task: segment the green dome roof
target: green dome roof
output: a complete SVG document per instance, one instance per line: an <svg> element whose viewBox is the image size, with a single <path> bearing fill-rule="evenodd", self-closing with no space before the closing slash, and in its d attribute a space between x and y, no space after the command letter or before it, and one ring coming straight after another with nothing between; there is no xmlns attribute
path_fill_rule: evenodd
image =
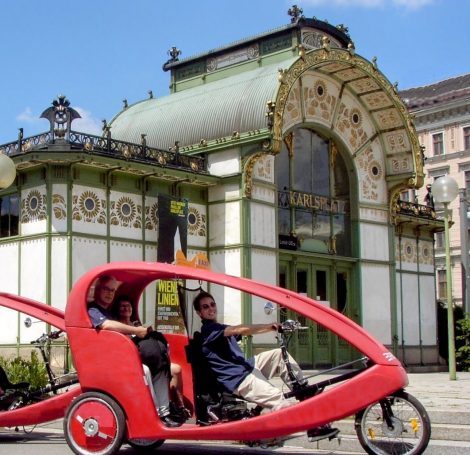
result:
<svg viewBox="0 0 470 455"><path fill-rule="evenodd" d="M288 68L296 58L292 58L283 62L239 74L175 93L161 98L148 99L130 106L117 115L110 124L112 137L119 140L137 143L141 142L141 134L145 134L148 146L164 149L174 146L176 140L183 146L197 144L203 139L208 140L231 136L234 131L241 133L266 128L266 102L275 99L279 85L278 78L278 68Z"/></svg>

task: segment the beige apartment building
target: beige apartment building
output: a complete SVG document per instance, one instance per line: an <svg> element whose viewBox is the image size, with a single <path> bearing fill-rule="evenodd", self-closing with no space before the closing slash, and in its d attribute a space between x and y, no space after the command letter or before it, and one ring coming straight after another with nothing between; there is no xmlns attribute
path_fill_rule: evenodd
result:
<svg viewBox="0 0 470 455"><path fill-rule="evenodd" d="M470 197L470 73L425 86L408 89L400 92L402 98L415 118L415 125L425 156L425 184L416 193L410 192L402 197L417 198L414 202L425 204L427 191L426 185L431 184L439 177L449 174L457 181L461 193L450 205L453 224L450 230L450 238L453 296L455 304L462 306L467 314L470 308L469 232L469 215L468 208ZM439 300L446 301L446 290L448 284L446 280L444 234L440 231L435 238L435 253L437 296ZM440 207L436 205L436 210L439 214Z"/></svg>

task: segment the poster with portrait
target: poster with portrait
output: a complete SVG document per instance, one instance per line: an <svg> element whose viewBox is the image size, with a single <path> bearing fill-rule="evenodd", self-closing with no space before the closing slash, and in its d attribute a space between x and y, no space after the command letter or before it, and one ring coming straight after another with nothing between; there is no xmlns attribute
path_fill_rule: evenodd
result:
<svg viewBox="0 0 470 455"><path fill-rule="evenodd" d="M159 220L158 233L157 261L165 263L175 263L177 256L186 256L187 252L187 224L188 204L187 200L180 199L165 195L158 195L158 216ZM157 283L155 327L160 331L164 333L185 333L185 328L178 291L178 280L161 280Z"/></svg>

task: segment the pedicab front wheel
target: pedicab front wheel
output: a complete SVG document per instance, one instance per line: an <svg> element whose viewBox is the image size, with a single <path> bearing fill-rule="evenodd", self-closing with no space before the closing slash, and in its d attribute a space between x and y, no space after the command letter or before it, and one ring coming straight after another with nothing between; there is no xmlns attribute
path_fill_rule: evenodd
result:
<svg viewBox="0 0 470 455"><path fill-rule="evenodd" d="M64 420L64 430L65 438L72 451L78 455L111 455L118 451L123 442L126 426L124 413L120 406L111 398L104 394L97 392L86 392L79 396L72 402L67 411Z"/></svg>
<svg viewBox="0 0 470 455"><path fill-rule="evenodd" d="M366 452L371 455L419 455L423 453L429 442L431 434L431 426L429 417L425 409L417 399L404 391L400 391L368 407L356 415L355 428L360 443Z"/></svg>

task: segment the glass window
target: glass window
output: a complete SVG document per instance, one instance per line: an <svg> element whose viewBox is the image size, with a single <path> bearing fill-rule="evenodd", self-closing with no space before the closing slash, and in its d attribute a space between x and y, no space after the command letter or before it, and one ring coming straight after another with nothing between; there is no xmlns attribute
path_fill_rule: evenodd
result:
<svg viewBox="0 0 470 455"><path fill-rule="evenodd" d="M349 195L350 191L349 176L346 164L334 144L312 131L304 128L298 128L293 133L292 152L290 157L286 146L276 158L276 175L278 191L278 212L279 234L294 234L298 240L298 248L304 251L319 252L347 256L351 255L350 212Z"/></svg>
<svg viewBox="0 0 470 455"><path fill-rule="evenodd" d="M439 270L437 271L438 277L438 298L440 299L444 299L444 301L447 297L447 285L446 274L446 270Z"/></svg>
<svg viewBox="0 0 470 455"><path fill-rule="evenodd" d="M12 194L4 197L0 197L0 237L8 237L18 235L19 211L19 201L18 194Z"/></svg>
<svg viewBox="0 0 470 455"><path fill-rule="evenodd" d="M443 133L437 133L432 135L433 143L433 155L435 156L442 155L444 154L443 139Z"/></svg>
<svg viewBox="0 0 470 455"><path fill-rule="evenodd" d="M470 150L470 126L468 126L463 128L463 140L464 150Z"/></svg>

